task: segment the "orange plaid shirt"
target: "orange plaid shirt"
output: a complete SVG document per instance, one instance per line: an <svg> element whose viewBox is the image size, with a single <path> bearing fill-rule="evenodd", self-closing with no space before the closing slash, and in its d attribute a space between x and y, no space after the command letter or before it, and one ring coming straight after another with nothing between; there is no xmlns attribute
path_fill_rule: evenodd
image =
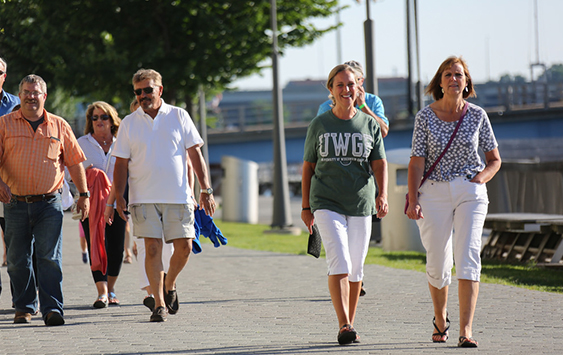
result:
<svg viewBox="0 0 563 355"><path fill-rule="evenodd" d="M72 166L80 163L86 159L69 124L63 119L44 110L44 121L34 132L30 124L23 117L20 110L0 117L0 177L9 187L12 194L21 196L47 194L62 188L64 176L64 166Z"/></svg>

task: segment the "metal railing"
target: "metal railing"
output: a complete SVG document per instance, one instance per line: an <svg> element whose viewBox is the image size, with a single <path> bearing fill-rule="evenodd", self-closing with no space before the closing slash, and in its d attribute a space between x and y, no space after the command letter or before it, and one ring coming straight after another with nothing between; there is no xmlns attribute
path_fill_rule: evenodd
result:
<svg viewBox="0 0 563 355"><path fill-rule="evenodd" d="M559 107L563 107L563 82L557 83L533 83L511 84L490 83L477 85L476 89L478 96L469 100L488 111L503 112L536 109L541 110ZM207 112L207 121L210 127L210 133L225 132L239 132L255 130L270 129L273 121L272 102L263 100L239 105L224 105ZM327 96L319 96L319 100L285 102L283 106L284 118L285 127L306 126L316 116L319 105ZM383 91L380 96L384 103L386 116L391 123L412 119L415 113L409 114L406 94L387 96ZM432 102L432 97L425 97L425 105Z"/></svg>

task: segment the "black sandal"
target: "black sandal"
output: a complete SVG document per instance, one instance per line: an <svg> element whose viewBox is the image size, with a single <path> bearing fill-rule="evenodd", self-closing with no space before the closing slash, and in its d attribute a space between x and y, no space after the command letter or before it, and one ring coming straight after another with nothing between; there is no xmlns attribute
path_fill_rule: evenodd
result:
<svg viewBox="0 0 563 355"><path fill-rule="evenodd" d="M357 333L353 327L349 324L344 324L340 329L337 338L340 345L343 345L353 343L357 338Z"/></svg>
<svg viewBox="0 0 563 355"><path fill-rule="evenodd" d="M360 296L364 296L366 294L366 290L364 288L364 282L362 281L361 285Z"/></svg>
<svg viewBox="0 0 563 355"><path fill-rule="evenodd" d="M437 340L431 339L435 343L445 343L448 339L449 338L448 331L450 327L450 322L448 316L446 316L446 328L442 331L438 328L435 322L435 317L434 317L432 322L433 322L434 327L436 330L436 332L432 334L432 337L438 336L443 337L447 337L443 340Z"/></svg>
<svg viewBox="0 0 563 355"><path fill-rule="evenodd" d="M478 343L474 338L470 337L460 336L459 338L458 347L474 348L478 347Z"/></svg>

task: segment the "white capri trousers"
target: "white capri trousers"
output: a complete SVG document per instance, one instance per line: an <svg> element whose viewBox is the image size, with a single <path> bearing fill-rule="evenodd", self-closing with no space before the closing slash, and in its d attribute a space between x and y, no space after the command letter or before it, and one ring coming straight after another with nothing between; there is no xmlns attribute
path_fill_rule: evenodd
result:
<svg viewBox="0 0 563 355"><path fill-rule="evenodd" d="M458 177L449 182L439 182L428 180L421 186L419 200L424 218L416 221L420 231L422 243L427 253L427 259L426 270L428 282L433 286L439 289L451 284L451 271L455 257L456 272L457 278L475 281L480 281L481 265L480 255L482 232L488 207L488 199L486 185L473 183L467 177Z"/></svg>
<svg viewBox="0 0 563 355"><path fill-rule="evenodd" d="M347 274L350 282L358 282L362 281L364 275L363 271L364 263L368 251L371 234L371 216L347 216L326 209L314 211L315 224L317 225L325 249L328 268L328 275L332 275Z"/></svg>
<svg viewBox="0 0 563 355"><path fill-rule="evenodd" d="M139 238L139 236L136 240L137 248L137 259L139 275L139 283L141 290L150 285L146 272L145 261L146 252L145 245L145 238ZM162 260L164 272L167 273L169 268L170 263L170 259L173 253L174 248L172 243L166 243L162 242Z"/></svg>

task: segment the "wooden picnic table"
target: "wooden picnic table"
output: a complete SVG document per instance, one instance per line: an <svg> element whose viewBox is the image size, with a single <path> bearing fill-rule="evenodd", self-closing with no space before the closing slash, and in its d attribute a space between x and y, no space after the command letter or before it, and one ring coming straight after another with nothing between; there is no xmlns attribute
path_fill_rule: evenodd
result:
<svg viewBox="0 0 563 355"><path fill-rule="evenodd" d="M490 214L486 216L485 228L491 229L491 233L481 252L483 258L497 259L511 261L516 260L522 262L534 261L538 263L547 263L544 265L559 265L563 256L563 215L524 213L504 213L500 214Z"/></svg>

